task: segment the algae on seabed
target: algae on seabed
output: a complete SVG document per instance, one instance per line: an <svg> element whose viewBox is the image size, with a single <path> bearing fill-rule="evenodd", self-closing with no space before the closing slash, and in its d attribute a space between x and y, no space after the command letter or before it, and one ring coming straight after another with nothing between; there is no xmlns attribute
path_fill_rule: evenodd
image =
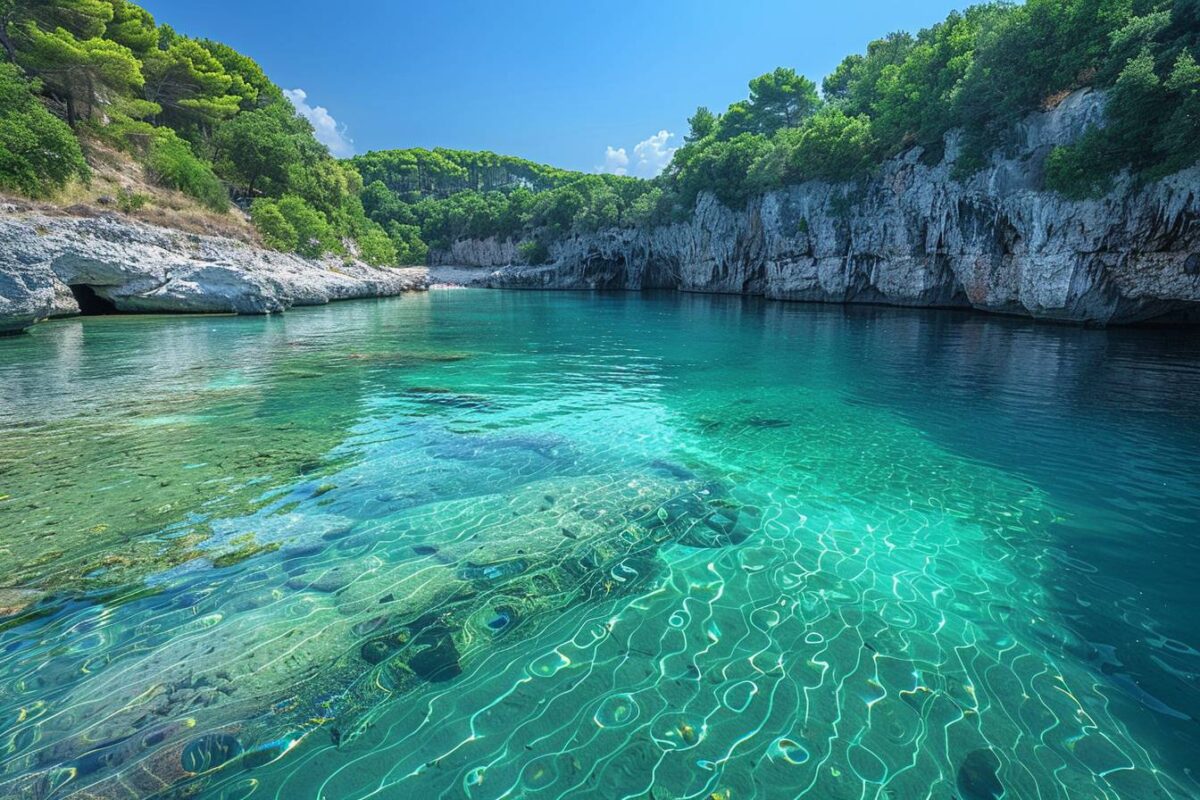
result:
<svg viewBox="0 0 1200 800"><path fill-rule="evenodd" d="M339 465L329 457L363 415L359 401L368 383L379 384L382 365L385 379L401 381L421 368L443 369L467 358L468 354L427 349L379 351L330 347L305 339L290 342L272 362L239 369L214 357L179 363L169 381L142 381L134 393L116 383L78 413L8 421L0 417L0 530L13 533L0 542L0 589L26 589L26 604L9 609L15 613L47 593L87 591L129 583L200 556L214 555L196 547L210 536L209 520L252 513L271 489L333 472ZM103 326L108 320L88 320L88 327Z"/></svg>

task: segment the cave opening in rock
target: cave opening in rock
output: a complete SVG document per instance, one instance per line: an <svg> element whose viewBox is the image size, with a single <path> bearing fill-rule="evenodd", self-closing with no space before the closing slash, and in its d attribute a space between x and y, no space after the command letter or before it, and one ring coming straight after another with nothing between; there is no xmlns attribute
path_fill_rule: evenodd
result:
<svg viewBox="0 0 1200 800"><path fill-rule="evenodd" d="M93 286L85 284L71 284L69 286L79 306L81 315L88 316L118 314L118 310L112 301L98 295Z"/></svg>

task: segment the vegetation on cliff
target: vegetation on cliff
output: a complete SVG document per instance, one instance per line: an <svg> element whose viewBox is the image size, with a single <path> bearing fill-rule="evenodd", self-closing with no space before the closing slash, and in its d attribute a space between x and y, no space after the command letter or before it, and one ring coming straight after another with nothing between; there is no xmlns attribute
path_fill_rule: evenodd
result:
<svg viewBox="0 0 1200 800"><path fill-rule="evenodd" d="M1126 167L1149 179L1176 171L1200 160L1200 0L1030 0L1024 4L992 3L970 7L915 35L899 31L869 44L865 53L847 56L819 87L791 69L780 68L750 81L748 96L719 113L700 107L689 121L690 131L663 175L652 181L555 171L487 153L396 151L367 154L355 162L367 181L364 203L368 214L415 254L423 243L443 249L456 238L498 236L535 242L521 252L544 258L546 242L567 233L604 227L653 225L685 218L703 191L736 208L757 193L804 181L857 181L868 177L884 160L917 146L929 162L941 160L947 131L962 130L955 170L963 178L985 167L988 152L1012 145L1017 121L1031 111L1052 106L1073 90L1091 86L1111 90L1107 124L1049 155L1046 187L1077 199L1103 192L1115 174Z"/></svg>
<svg viewBox="0 0 1200 800"><path fill-rule="evenodd" d="M500 155L439 149L382 151L339 162L314 138L312 128L252 60L219 43L181 36L127 0L0 0L0 187L40 196L88 173L76 138L109 142L138 157L156 182L188 193L213 209L225 209L231 197L250 208L252 218L268 245L311 255L342 250L349 241L372 264L415 263L462 237L518 239L527 260L545 258L547 242L569 234L616 226L649 226L684 218L705 191L734 208L763 191L806 180L855 181L868 177L885 159L917 146L929 162L941 160L946 132L962 130L954 169L963 178L985 167L989 151L1012 145L1017 121L1030 111L1051 106L1072 90L1090 86L1111 91L1107 124L1049 155L1046 186L1073 198L1096 195L1124 168L1153 179L1200 160L1200 0L1034 0L976 5L916 34L894 32L843 60L821 85L784 67L750 80L748 96L718 114L702 107L689 119L690 130L664 174L653 180L570 172Z"/></svg>
<svg viewBox="0 0 1200 800"><path fill-rule="evenodd" d="M351 164L334 159L285 96L254 61L221 43L182 36L128 0L0 0L0 188L36 197L52 195L73 180L89 176L82 152L91 143L118 148L140 162L154 183L186 193L210 209L225 211L232 199L253 207L252 215L268 244L311 255L355 248L364 259L375 264L396 264L397 253L385 231L365 215L360 197L363 183Z"/></svg>

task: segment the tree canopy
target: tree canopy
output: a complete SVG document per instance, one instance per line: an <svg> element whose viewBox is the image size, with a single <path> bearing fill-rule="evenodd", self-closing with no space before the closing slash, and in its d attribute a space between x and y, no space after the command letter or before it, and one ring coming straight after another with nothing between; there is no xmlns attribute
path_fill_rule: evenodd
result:
<svg viewBox="0 0 1200 800"><path fill-rule="evenodd" d="M266 242L309 255L353 250L373 263L394 264L398 255L385 230L366 216L361 199L362 181L353 165L336 161L315 138L313 130L252 59L223 44L181 35L169 26L158 26L150 12L127 0L0 0L0 186L32 195L48 195L71 180L88 176L78 137L94 137L126 150L144 163L148 176L162 185L185 192L212 209L226 210L232 198L258 209L253 215Z"/></svg>

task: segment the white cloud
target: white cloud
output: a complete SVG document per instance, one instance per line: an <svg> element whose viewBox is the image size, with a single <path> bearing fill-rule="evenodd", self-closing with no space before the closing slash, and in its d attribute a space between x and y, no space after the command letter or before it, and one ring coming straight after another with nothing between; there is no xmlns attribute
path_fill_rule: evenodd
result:
<svg viewBox="0 0 1200 800"><path fill-rule="evenodd" d="M596 168L598 172L607 173L618 175L624 175L628 174L629 157L625 148L614 148L610 145L606 149L604 164Z"/></svg>
<svg viewBox="0 0 1200 800"><path fill-rule="evenodd" d="M348 157L354 155L354 144L346 126L338 123L325 107L309 105L307 92L301 89L290 89L282 92L294 106L299 114L307 119L313 125L317 140L326 145L335 157Z"/></svg>
<svg viewBox="0 0 1200 800"><path fill-rule="evenodd" d="M664 129L635 145L633 149L633 174L646 178L656 177L669 164L677 148L668 146L669 141L676 136ZM598 172L625 175L630 174L631 159L626 148L615 148L611 145L606 148L604 164L596 168Z"/></svg>
<svg viewBox="0 0 1200 800"><path fill-rule="evenodd" d="M670 162L677 148L668 146L669 140L673 138L673 134L664 129L637 144L634 149L634 154L637 160L635 171L640 176L649 178L654 177L661 173Z"/></svg>

